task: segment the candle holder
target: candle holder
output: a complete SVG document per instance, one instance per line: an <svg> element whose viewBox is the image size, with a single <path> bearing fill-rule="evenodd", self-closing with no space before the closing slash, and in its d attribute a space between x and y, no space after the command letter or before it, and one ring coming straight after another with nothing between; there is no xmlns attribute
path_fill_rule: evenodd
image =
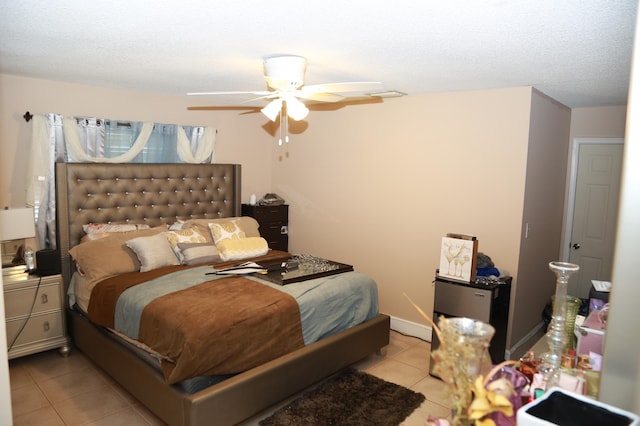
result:
<svg viewBox="0 0 640 426"><path fill-rule="evenodd" d="M549 262L549 268L556 274L556 289L554 298L552 318L549 329L546 335L549 350L542 355L540 370L546 383L545 387L547 390L557 384L562 355L566 347L568 340L566 329L567 303L567 286L570 276L579 270L579 266L571 263L563 262Z"/></svg>

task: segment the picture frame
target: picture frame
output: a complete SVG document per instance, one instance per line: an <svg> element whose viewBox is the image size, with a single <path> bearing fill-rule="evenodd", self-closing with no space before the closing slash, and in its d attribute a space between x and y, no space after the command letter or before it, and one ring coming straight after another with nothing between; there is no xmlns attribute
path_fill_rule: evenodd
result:
<svg viewBox="0 0 640 426"><path fill-rule="evenodd" d="M438 277L454 281L466 283L470 283L474 281L476 277L477 259L478 241L475 236L467 234L459 234L449 233L441 240L441 255L438 273Z"/></svg>

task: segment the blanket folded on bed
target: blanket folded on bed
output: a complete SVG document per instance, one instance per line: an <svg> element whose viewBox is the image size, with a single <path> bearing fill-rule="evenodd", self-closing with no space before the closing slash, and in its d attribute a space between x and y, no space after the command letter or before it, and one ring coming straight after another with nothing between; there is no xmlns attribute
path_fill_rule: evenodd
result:
<svg viewBox="0 0 640 426"><path fill-rule="evenodd" d="M98 283L91 291L91 297L87 309L88 316L91 321L97 324L111 329L115 328L114 323L116 304L121 294L129 288L134 286L163 276L169 273L203 266L188 266L179 265L175 266L169 266L144 272L130 272L118 275L104 280ZM275 250L270 250L266 255L253 259L257 262L272 262L289 258L290 254L286 252ZM230 261L213 264L218 269L230 266L237 262Z"/></svg>
<svg viewBox="0 0 640 426"><path fill-rule="evenodd" d="M303 346L302 330L298 305L293 297L257 282L238 276L232 276L208 282L157 298L144 309L140 324L139 340L174 361L162 360L163 372L168 383L174 383L193 376L237 373L262 364Z"/></svg>

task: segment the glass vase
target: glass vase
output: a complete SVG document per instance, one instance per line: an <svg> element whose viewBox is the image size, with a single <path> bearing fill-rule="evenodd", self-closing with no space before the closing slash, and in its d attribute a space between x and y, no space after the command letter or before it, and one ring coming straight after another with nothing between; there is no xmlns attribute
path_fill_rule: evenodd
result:
<svg viewBox="0 0 640 426"><path fill-rule="evenodd" d="M438 324L441 332L440 341L440 347L433 352L434 372L449 386L452 396L452 426L465 426L470 424L468 416L468 409L473 399L472 390L473 383L478 375L485 375L491 371L492 364L488 348L495 331L492 326L481 321L468 318L447 318L441 317Z"/></svg>
<svg viewBox="0 0 640 426"><path fill-rule="evenodd" d="M567 345L568 337L566 329L567 311L567 287L570 276L579 270L579 266L571 263L563 262L549 262L549 268L556 274L556 285L551 322L546 337L549 350L542 355L540 368L545 384L547 390L557 384L561 362L561 358Z"/></svg>

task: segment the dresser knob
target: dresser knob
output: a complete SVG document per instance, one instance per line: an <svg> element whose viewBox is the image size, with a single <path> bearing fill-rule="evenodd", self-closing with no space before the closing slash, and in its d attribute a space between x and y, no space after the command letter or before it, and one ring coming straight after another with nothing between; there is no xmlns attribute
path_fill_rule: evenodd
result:
<svg viewBox="0 0 640 426"><path fill-rule="evenodd" d="M50 329L50 325L48 321L47 321L43 323L43 328L45 332L48 332Z"/></svg>
<svg viewBox="0 0 640 426"><path fill-rule="evenodd" d="M42 303L44 304L48 303L48 298L46 293L44 294L42 294L41 299Z"/></svg>

